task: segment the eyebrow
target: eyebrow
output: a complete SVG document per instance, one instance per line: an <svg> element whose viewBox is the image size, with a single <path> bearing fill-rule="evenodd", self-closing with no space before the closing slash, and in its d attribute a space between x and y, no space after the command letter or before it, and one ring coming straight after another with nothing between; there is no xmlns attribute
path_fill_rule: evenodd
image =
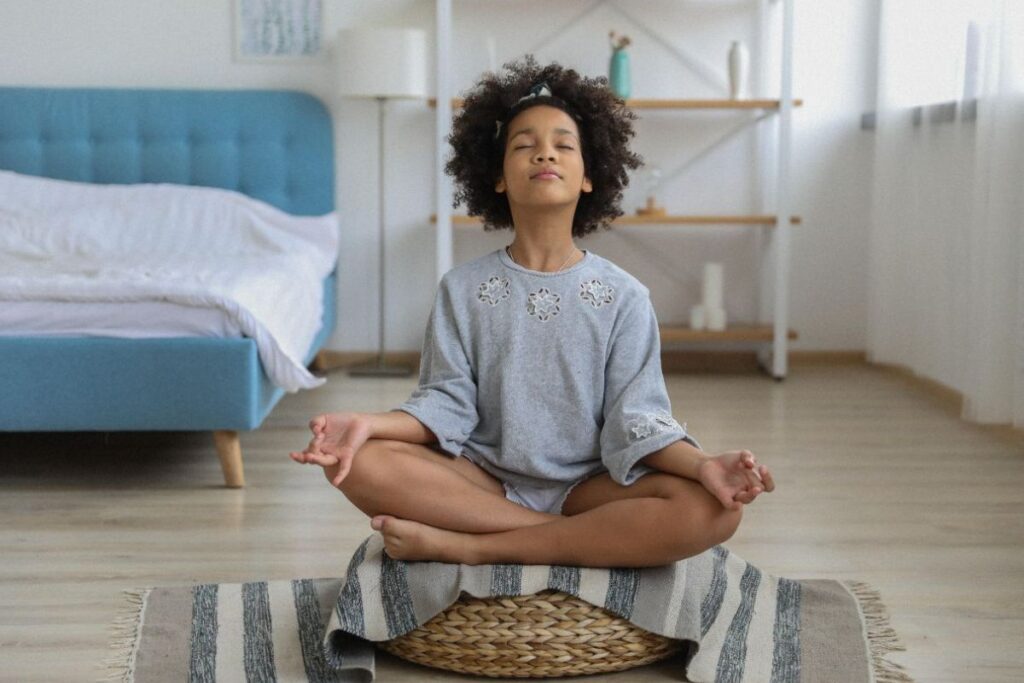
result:
<svg viewBox="0 0 1024 683"><path fill-rule="evenodd" d="M512 135L509 139L510 141L519 135L534 132L534 128L529 127L519 131ZM556 128L554 133L561 134L568 134L578 138L572 131L562 128Z"/></svg>

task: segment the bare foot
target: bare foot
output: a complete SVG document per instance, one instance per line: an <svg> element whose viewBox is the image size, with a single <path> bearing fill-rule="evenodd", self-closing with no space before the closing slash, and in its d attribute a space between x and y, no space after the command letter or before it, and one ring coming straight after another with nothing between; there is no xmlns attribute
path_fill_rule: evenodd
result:
<svg viewBox="0 0 1024 683"><path fill-rule="evenodd" d="M459 564L475 564L471 544L471 534L463 533L437 528L415 521L397 518L389 515L376 515L371 521L372 528L381 532L383 537L387 554L394 559L410 561L435 561Z"/></svg>

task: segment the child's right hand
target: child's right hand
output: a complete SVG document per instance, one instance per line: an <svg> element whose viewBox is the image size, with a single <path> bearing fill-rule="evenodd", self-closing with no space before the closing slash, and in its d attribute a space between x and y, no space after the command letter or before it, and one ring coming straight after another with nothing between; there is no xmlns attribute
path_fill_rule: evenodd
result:
<svg viewBox="0 0 1024 683"><path fill-rule="evenodd" d="M371 423L366 414L343 412L316 416L309 423L313 436L305 450L301 452L291 452L290 457L297 462L305 464L315 463L324 467L325 474L334 486L338 486L348 474L355 454L372 435Z"/></svg>

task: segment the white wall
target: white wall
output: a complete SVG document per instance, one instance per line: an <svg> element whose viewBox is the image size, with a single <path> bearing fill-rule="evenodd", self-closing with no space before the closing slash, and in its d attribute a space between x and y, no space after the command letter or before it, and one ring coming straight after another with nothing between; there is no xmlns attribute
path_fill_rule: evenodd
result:
<svg viewBox="0 0 1024 683"><path fill-rule="evenodd" d="M67 0L4 1L0 3L0 85L21 85L299 89L320 96L335 114L339 206L344 214L339 293L339 328L330 346L343 350L371 350L377 347L377 109L373 101L339 100L332 91L334 68L329 60L310 63L235 63L232 58L233 1ZM871 134L859 130L859 116L870 104L869 70L873 20L869 0L796 1L794 94L805 102L795 113L791 210L804 220L791 230L790 323L801 335L791 349L864 349L867 200ZM607 71L609 28L632 36L633 96L715 98L724 95L726 52L733 38L754 44L756 2L645 0L621 4L695 58L706 77L694 75L611 9L603 6L535 53L540 61L555 60L593 76ZM433 110L420 103L393 102L386 133L388 253L387 349L418 350L435 285L433 229L427 218L434 210ZM769 227L621 227L578 243L621 265L650 286L661 322L685 322L698 296L704 261L725 263L725 299L731 322L753 321L757 312L756 233ZM453 87L461 92L489 67L487 38L494 40L499 63L520 56L590 3L531 0L454 0ZM754 129L750 127L667 183L660 197L672 212L741 213L759 211ZM634 149L667 173L748 115L731 112L647 112L638 123ZM433 39L433 0L324 0L324 37L329 43L337 28L364 23L423 27ZM512 234L455 228L456 263L509 243ZM627 213L644 201L639 177L624 197ZM758 96L778 96L775 77Z"/></svg>

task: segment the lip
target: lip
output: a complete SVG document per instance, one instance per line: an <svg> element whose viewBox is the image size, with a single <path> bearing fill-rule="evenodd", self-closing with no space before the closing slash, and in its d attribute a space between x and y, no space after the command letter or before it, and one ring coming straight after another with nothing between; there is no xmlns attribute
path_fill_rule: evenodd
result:
<svg viewBox="0 0 1024 683"><path fill-rule="evenodd" d="M553 169L545 168L535 174L531 175L531 179L561 179L561 176L555 171Z"/></svg>

